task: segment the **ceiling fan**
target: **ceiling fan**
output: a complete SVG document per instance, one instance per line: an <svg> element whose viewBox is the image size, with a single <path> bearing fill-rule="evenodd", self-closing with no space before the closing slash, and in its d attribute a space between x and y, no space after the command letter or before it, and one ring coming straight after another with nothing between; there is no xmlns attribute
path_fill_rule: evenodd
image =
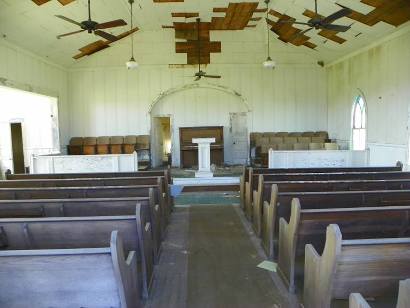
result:
<svg viewBox="0 0 410 308"><path fill-rule="evenodd" d="M209 75L204 71L201 70L201 47L200 42L201 44L200 33L200 18L197 18L197 35L198 53L198 72L194 75L195 79L195 81L199 81L202 77L209 78L213 78L218 79L222 77L218 75Z"/></svg>
<svg viewBox="0 0 410 308"><path fill-rule="evenodd" d="M78 26L82 29L80 30L60 35L57 36L58 39L67 36L87 31L88 33L92 33L110 41L116 41L118 37L106 32L100 30L104 29L128 25L123 19L113 20L108 22L100 23L96 22L91 19L91 11L90 0L88 0L88 20L80 22L77 22L71 19L61 15L55 15L59 18L69 22Z"/></svg>
<svg viewBox="0 0 410 308"><path fill-rule="evenodd" d="M318 14L318 9L317 0L315 0L315 13L314 17L307 22L299 22L294 20L290 20L278 21L278 23L289 23L301 25L306 25L310 27L310 28L298 33L298 36L303 34L313 29L322 30L329 30L339 32L345 32L349 30L351 26L338 25L332 24L336 20L347 16L352 13L351 9L345 7L338 11L326 17L322 17L322 16Z"/></svg>

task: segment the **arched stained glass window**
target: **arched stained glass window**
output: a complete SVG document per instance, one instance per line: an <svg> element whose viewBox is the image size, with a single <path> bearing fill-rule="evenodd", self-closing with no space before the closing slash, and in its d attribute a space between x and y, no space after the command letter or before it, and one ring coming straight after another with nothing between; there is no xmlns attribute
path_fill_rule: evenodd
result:
<svg viewBox="0 0 410 308"><path fill-rule="evenodd" d="M355 100L353 105L352 122L352 150L365 150L366 146L366 105L363 96L358 96Z"/></svg>

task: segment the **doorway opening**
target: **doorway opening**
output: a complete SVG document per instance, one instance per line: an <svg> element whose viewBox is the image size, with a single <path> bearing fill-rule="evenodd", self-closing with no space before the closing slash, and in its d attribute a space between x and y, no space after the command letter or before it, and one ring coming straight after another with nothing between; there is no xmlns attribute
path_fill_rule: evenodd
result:
<svg viewBox="0 0 410 308"><path fill-rule="evenodd" d="M18 174L25 173L24 153L23 140L22 125L21 121L16 123L10 123L11 139L12 147L12 151L13 169L14 173Z"/></svg>
<svg viewBox="0 0 410 308"><path fill-rule="evenodd" d="M171 120L171 116L157 116L152 118L152 142L151 151L152 161L153 167L167 166L172 164L172 160L171 151L172 147Z"/></svg>
<svg viewBox="0 0 410 308"><path fill-rule="evenodd" d="M238 164L243 165L248 163L249 152L248 147L248 137L247 116L247 112L241 112L237 113L230 113L230 130L232 142L232 164L236 165Z"/></svg>

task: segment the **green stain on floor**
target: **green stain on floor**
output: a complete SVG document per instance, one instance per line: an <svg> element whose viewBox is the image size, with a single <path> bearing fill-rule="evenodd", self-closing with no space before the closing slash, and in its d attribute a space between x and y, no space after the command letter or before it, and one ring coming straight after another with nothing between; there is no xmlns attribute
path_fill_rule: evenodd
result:
<svg viewBox="0 0 410 308"><path fill-rule="evenodd" d="M239 192L196 192L194 193L183 193L176 197L175 198L175 205L200 205L198 204L207 205L239 205L240 201Z"/></svg>

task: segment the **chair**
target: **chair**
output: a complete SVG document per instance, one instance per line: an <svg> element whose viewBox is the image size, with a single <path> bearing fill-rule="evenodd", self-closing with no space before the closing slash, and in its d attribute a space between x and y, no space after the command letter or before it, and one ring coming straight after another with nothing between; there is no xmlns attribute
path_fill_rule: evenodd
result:
<svg viewBox="0 0 410 308"><path fill-rule="evenodd" d="M111 154L122 154L122 146L124 142L124 138L121 136L112 136L110 139L110 150Z"/></svg>
<svg viewBox="0 0 410 308"><path fill-rule="evenodd" d="M140 135L138 136L137 137L137 149L150 149L150 135Z"/></svg>
<svg viewBox="0 0 410 308"><path fill-rule="evenodd" d="M305 150L309 150L309 143L296 143L292 146L294 146L294 150L298 150L301 151Z"/></svg>
<svg viewBox="0 0 410 308"><path fill-rule="evenodd" d="M72 137L67 148L68 154L71 155L80 155L82 154L83 146L83 138L81 137Z"/></svg>
<svg viewBox="0 0 410 308"><path fill-rule="evenodd" d="M135 150L137 142L137 136L135 135L129 135L124 137L123 153L126 154L132 154Z"/></svg>
<svg viewBox="0 0 410 308"><path fill-rule="evenodd" d="M306 143L308 144L312 142L311 139L311 137L301 136L302 137L298 137L298 143Z"/></svg>
<svg viewBox="0 0 410 308"><path fill-rule="evenodd" d="M278 151L289 151L294 150L293 144L291 143L284 143L282 144L278 144Z"/></svg>
<svg viewBox="0 0 410 308"><path fill-rule="evenodd" d="M309 144L309 150L323 150L324 148L324 143L313 143L315 142Z"/></svg>
<svg viewBox="0 0 410 308"><path fill-rule="evenodd" d="M312 139L311 142L314 143L325 143L325 139L324 137L317 136L310 138Z"/></svg>
<svg viewBox="0 0 410 308"><path fill-rule="evenodd" d="M285 144L294 144L298 142L298 137L284 137L283 139Z"/></svg>
<svg viewBox="0 0 410 308"><path fill-rule="evenodd" d="M301 137L302 135L302 133L300 132L291 132L293 133L289 133L288 136L291 137Z"/></svg>
<svg viewBox="0 0 410 308"><path fill-rule="evenodd" d="M283 139L282 137L278 137L272 136L274 137L270 137L270 140L269 138L271 144L278 144L283 143Z"/></svg>
<svg viewBox="0 0 410 308"><path fill-rule="evenodd" d="M339 150L339 147L337 143L325 143L324 146L325 146L325 150Z"/></svg>
<svg viewBox="0 0 410 308"><path fill-rule="evenodd" d="M83 154L86 155L95 155L96 153L97 138L95 137L86 137L84 138L83 149Z"/></svg>
<svg viewBox="0 0 410 308"><path fill-rule="evenodd" d="M311 131L307 131L309 132L304 132L302 133L302 137L314 137L315 135L315 133Z"/></svg>
<svg viewBox="0 0 410 308"><path fill-rule="evenodd" d="M109 154L109 148L110 138L107 136L100 136L98 137L97 138L97 154Z"/></svg>

